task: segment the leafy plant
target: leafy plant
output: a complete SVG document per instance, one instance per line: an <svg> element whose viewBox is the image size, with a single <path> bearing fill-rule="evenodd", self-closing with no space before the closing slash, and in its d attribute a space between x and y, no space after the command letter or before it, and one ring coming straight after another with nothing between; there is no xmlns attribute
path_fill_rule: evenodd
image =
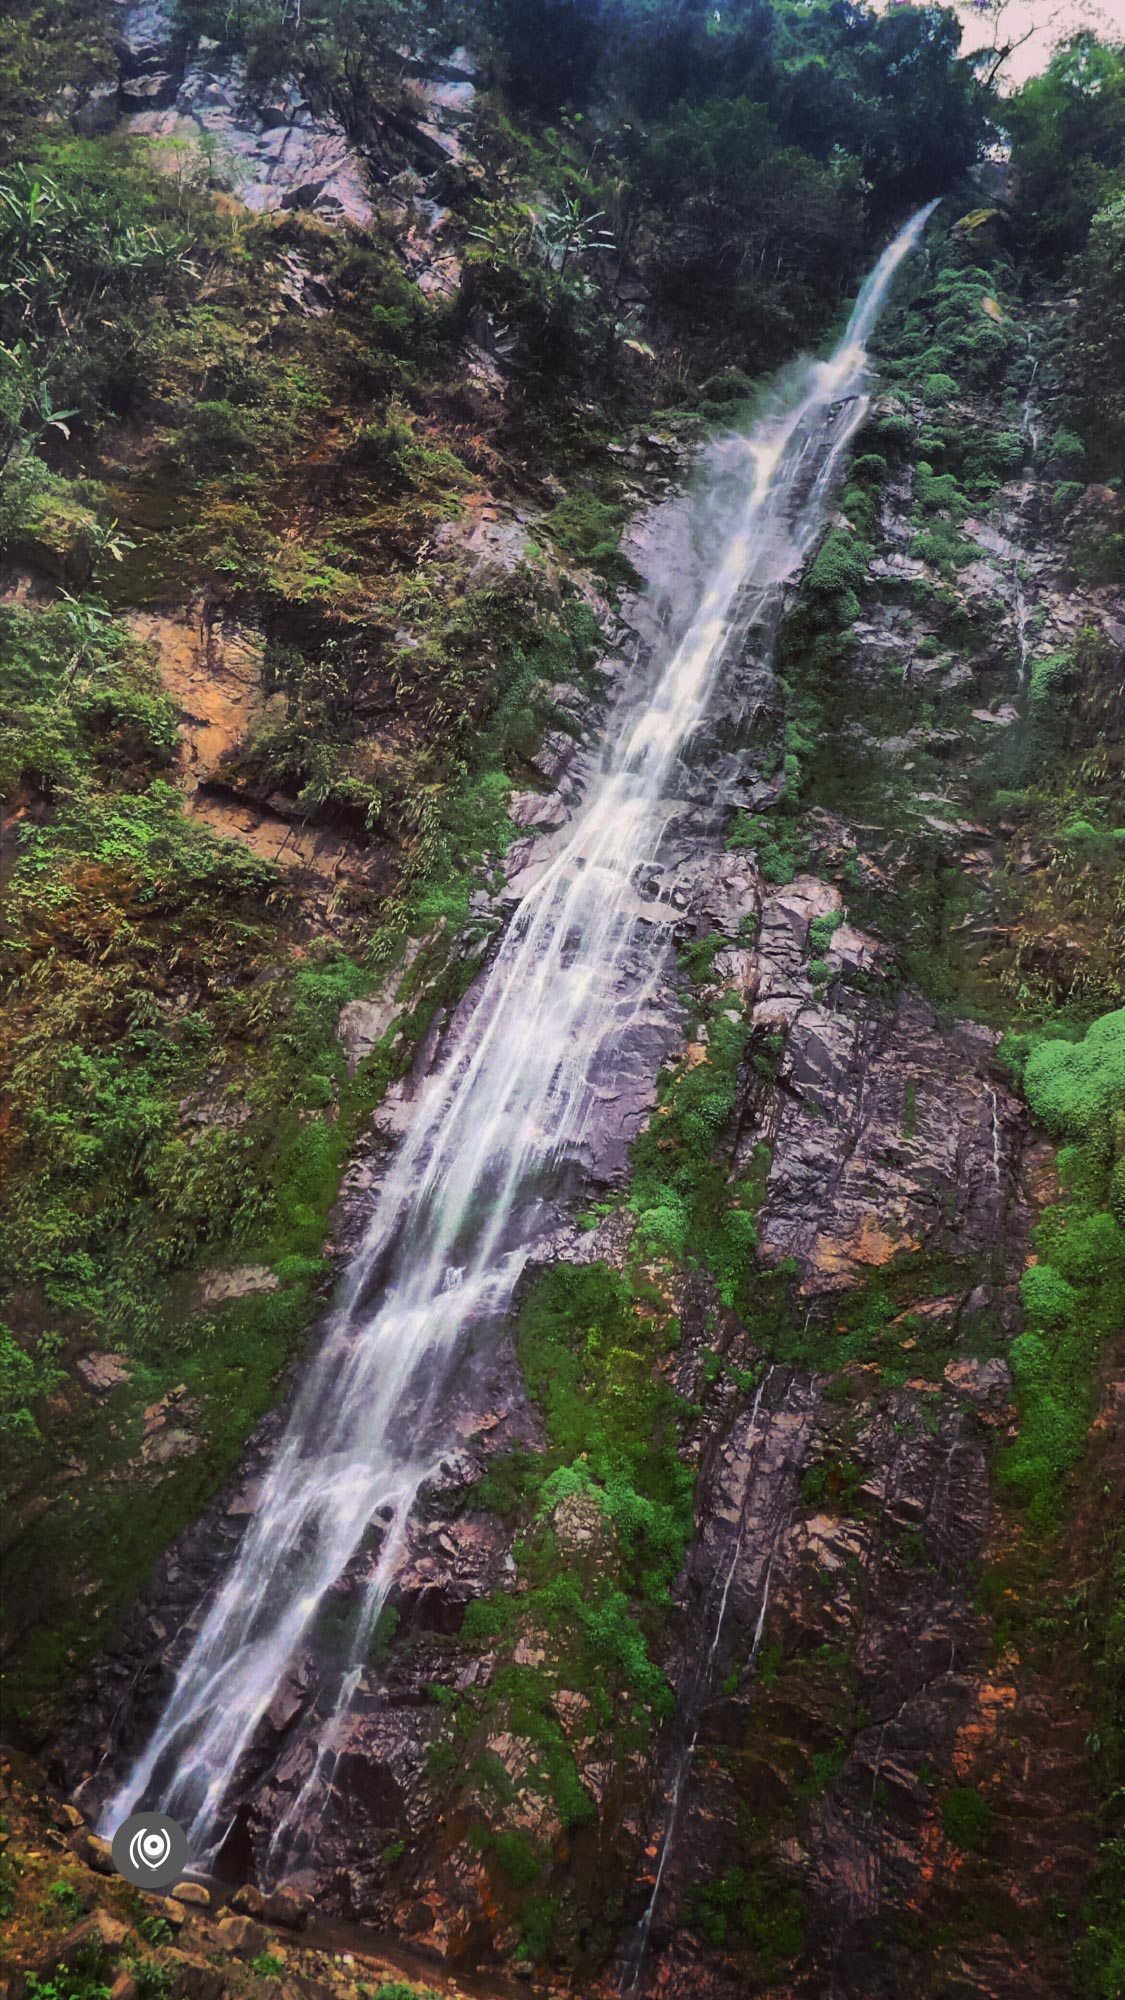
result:
<svg viewBox="0 0 1125 2000"><path fill-rule="evenodd" d="M941 1814L943 1831L952 1845L966 1852L981 1853L986 1850L994 1819L993 1808L977 1789L967 1786L958 1786L947 1792L942 1802Z"/></svg>

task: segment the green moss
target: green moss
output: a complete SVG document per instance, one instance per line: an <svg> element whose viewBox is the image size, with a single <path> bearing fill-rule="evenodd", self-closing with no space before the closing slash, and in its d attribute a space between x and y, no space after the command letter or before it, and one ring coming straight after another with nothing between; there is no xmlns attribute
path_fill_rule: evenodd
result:
<svg viewBox="0 0 1125 2000"><path fill-rule="evenodd" d="M1120 1162L1122 1112L1125 1108L1125 1011L1119 1010L1093 1023L1079 1042L1041 1037L1009 1038L1006 1046L1034 1113L1055 1135L1068 1141L1058 1161L1065 1188L1061 1199L1046 1210L1035 1232L1036 1259L1020 1280L1026 1328L1011 1345L1011 1363L1020 1412L1020 1436L1000 1457L1000 1479L1041 1528L1055 1522L1066 1500L1066 1477L1083 1452L1092 1405L1098 1355L1121 1325L1125 1311L1125 1181Z"/></svg>
<svg viewBox="0 0 1125 2000"><path fill-rule="evenodd" d="M866 576L870 552L866 544L840 528L832 528L824 537L807 575L806 583L809 590L820 596L851 600L848 595L862 587Z"/></svg>
<svg viewBox="0 0 1125 2000"><path fill-rule="evenodd" d="M766 1977L778 1971L801 1951L804 1941L804 1911L798 1893L782 1887L767 1870L755 1871L732 1867L707 1884L690 1886L684 1899L684 1922L714 1947L731 1947L737 1943L750 1951Z"/></svg>
<svg viewBox="0 0 1125 2000"><path fill-rule="evenodd" d="M518 1958L541 1964L548 1956L560 1906L560 1898L533 1894L527 1898L521 1910Z"/></svg>
<svg viewBox="0 0 1125 2000"><path fill-rule="evenodd" d="M728 835L728 846L733 850L750 848L756 852L763 877L770 884L787 885L808 864L808 845L806 831L796 822L773 822L763 815L740 815L736 818Z"/></svg>
<svg viewBox="0 0 1125 2000"><path fill-rule="evenodd" d="M497 1861L508 1880L516 1888L527 1888L539 1878L542 1864L527 1836L520 1831L509 1831L497 1835L491 1845Z"/></svg>
<svg viewBox="0 0 1125 2000"><path fill-rule="evenodd" d="M734 1305L753 1261L756 1244L756 1215L762 1199L769 1160L768 1147L755 1158L752 1172L737 1180L716 1157L717 1142L734 1114L739 1070L749 1045L749 1026L730 1006L730 996L722 993L708 1008L705 1019L706 1061L685 1060L661 1080L657 1111L635 1146L629 1205L637 1217L638 1245L649 1255L701 1262L712 1275L723 1304Z"/></svg>
<svg viewBox="0 0 1125 2000"><path fill-rule="evenodd" d="M943 1799L941 1812L943 1832L952 1845L965 1852L982 1853L987 1849L994 1819L993 1807L975 1788L960 1785L948 1792Z"/></svg>
<svg viewBox="0 0 1125 2000"><path fill-rule="evenodd" d="M575 492L559 503L547 518L547 530L559 548L595 571L611 586L635 585L638 581L637 572L621 552L620 543L626 516L624 507L587 492Z"/></svg>
<svg viewBox="0 0 1125 2000"><path fill-rule="evenodd" d="M661 1593L675 1571L690 1524L691 1476L680 1463L676 1447L680 1400L651 1371L660 1350L661 1322L640 1310L630 1282L600 1265L559 1266L542 1275L521 1311L518 1348L525 1379L543 1409L555 1462L544 1471L536 1502L540 1516L571 1494L593 1497L613 1527L630 1575L648 1593Z"/></svg>
<svg viewBox="0 0 1125 2000"><path fill-rule="evenodd" d="M1081 1041L1073 1044L1056 1038L1032 1043L1023 1059L1023 1082L1033 1113L1057 1136L1082 1146L1105 1147L1109 1142L1109 1127L1117 1111L1125 1106L1125 1010L1118 1010L1093 1023Z"/></svg>

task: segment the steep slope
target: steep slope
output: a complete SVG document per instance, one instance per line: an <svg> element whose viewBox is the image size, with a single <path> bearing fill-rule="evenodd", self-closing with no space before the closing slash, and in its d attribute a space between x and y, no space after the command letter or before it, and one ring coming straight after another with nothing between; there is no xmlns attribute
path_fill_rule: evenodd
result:
<svg viewBox="0 0 1125 2000"><path fill-rule="evenodd" d="M1030 1136L992 1027L949 1015L958 992L1004 992L1013 975L1008 854L1021 802L992 802L996 734L1013 731L1006 770L1026 754L1037 665L1077 628L1093 716L1121 603L1065 572L1065 537L1043 539L1033 425L1011 431L1004 396L1026 396L1028 353L1002 255L957 223L935 237L937 269L888 345L888 376L843 503L782 631L783 679L764 695L752 655L691 758L711 797L734 716L753 716L755 780L732 764L754 817L737 817L727 858L688 845L661 892L678 909L690 1038L666 1070L657 1117L634 1149L628 1188L529 1292L514 1353L484 1350L460 1382L452 1428L466 1443L429 1490L365 1671L315 1848L291 1879L318 1899L470 1963L518 1950L595 1969L623 1951L626 1989L680 1992L819 1991L830 1975L840 1992L1060 1991L1093 1864L1088 1693L1076 1650L1041 1657L1029 1611L1037 1591L1061 1603L1073 1572L1053 1551L1054 1495L1040 1501L1032 1538L1018 1515L1020 1395L1008 1364L1032 1230L1052 1194L1050 1153ZM122 1726L121 1696L170 1624L195 1603L230 1530L205 1521L162 1571L152 1610L103 1684L95 1757ZM241 1872L303 1776L299 1723L307 1693L300 1672L273 1715L275 1776L224 1859ZM1106 978L1116 874L1094 853L1056 876L1059 911L1080 900L1089 965ZM651 1564L675 1517L678 1464L694 1483L692 1548L669 1598ZM973 503L930 463L943 427L977 454ZM948 325L949 415L934 409L933 314ZM1064 1475L1097 1404L1088 1377L1075 1435L1051 1468ZM1119 1436L1101 1429L1099 1480L1119 1479ZM1032 809L1068 805L1066 756ZM626 1512L617 1480L656 1453ZM69 1782L89 1766L90 1723L84 1716ZM225 1506L231 1529L249 1503L244 1483ZM574 1622L580 1599L603 1608L595 1626ZM1071 950L1065 964L1082 988L1093 975ZM954 876L958 927L943 917Z"/></svg>
<svg viewBox="0 0 1125 2000"><path fill-rule="evenodd" d="M1029 259L1027 216L965 188L941 207L900 308L883 323L875 398L814 557L786 592L777 645L747 644L682 760L678 815L640 888L677 945L587 1150L582 1219L551 1212L504 1336L472 1346L444 1410L451 1447L422 1491L332 1767L315 1849L287 1857L293 1891L469 1976L635 1995L1115 1995L1119 1976L1119 1617L1112 1587L1122 1482L1121 907L1122 520L1111 433L1078 435L1072 356L1108 334L1094 269L1080 298ZM689 559L689 464L793 327L817 336L858 261L858 236L815 301L799 303L805 239L755 320L742 276L725 274L689 336L690 294L761 190L675 184L738 151L677 112L611 216L613 275L588 187L613 109L590 142L499 106L483 56L446 43L365 87L357 125L321 78L279 85L257 51L194 43L145 10L126 15L120 77L61 106L80 132L121 113L147 139L221 135L230 195L97 151L60 174L50 256L74 230L76 189L113 171L134 200L112 409L27 400L0 510L19 729L5 771L21 847L9 897L11 1202L9 1640L15 1726L47 1756L51 1785L92 1812L151 1730L210 1588L229 1571L285 1420L289 1361L320 1314L519 895L582 801L613 706L663 645ZM269 1841L308 1779L318 1682L351 1658L342 1590L276 1695L220 1866L229 1881L270 1875ZM83 1828L46 1834L17 1768L16 1959L49 1970L41 1850L72 1840L76 1897L108 1895ZM264 1933L235 1944L189 1909L190 1967L160 1939L158 1979L184 1994L276 1990ZM140 1945L86 1937L91 1981ZM302 1959L292 1976L349 1992L355 1972ZM605 336L606 297L637 308Z"/></svg>

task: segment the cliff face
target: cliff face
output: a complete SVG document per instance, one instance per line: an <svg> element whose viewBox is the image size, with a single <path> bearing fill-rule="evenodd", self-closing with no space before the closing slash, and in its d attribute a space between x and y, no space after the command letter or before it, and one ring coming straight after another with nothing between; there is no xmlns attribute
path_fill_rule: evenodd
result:
<svg viewBox="0 0 1125 2000"><path fill-rule="evenodd" d="M879 1992L1060 1993L1093 1865L1089 1680L1064 1616L1105 1491L1119 1490L1121 1439L1111 1394L1075 1384L1094 1431L1068 1505L1069 1534L1031 1531L996 1476L1021 1420L1008 1360L1035 1223L1059 1194L1051 1148L1033 1131L996 1045L1013 979L1079 984L1108 978L1113 872L1053 849L1010 784L1032 754L1041 663L1061 657L1096 718L1119 671L1120 598L1074 571L1073 512L1058 516L1037 395L1050 395L1037 352L1055 309L996 302L1004 261L987 237L972 271L947 223L885 344L885 373L835 525L785 614L777 675L754 655L734 669L693 763L700 799L652 896L675 916L686 985L655 1000L636 1050L637 1093L611 1098L589 1148L587 1199L604 1209L543 1244L518 1333L469 1355L446 1413L450 1450L415 1519L385 1624L337 1750L326 1820L291 1880L318 1904L403 1936L461 1966L526 1954L657 1994ZM578 1358L588 1405L652 1381L668 1401L640 1411L694 1481L690 1541L667 1596L628 1586L665 1697L637 1680L624 1660L580 1647L550 1585L569 1578L593 1601L622 1578L623 1528L579 1482L543 1487L559 1460L542 1325ZM278 1419L269 1419L234 1489L175 1546L59 1756L69 1788L138 1741L188 1640L194 1610L243 1527ZM272 1704L226 1868L253 1873L318 1744L316 1644ZM685 1250L666 1252L648 1207L653 1164L684 1165L683 1089L723 1089ZM1004 334L982 383L968 318L961 379L922 399L912 357L951 273L981 320ZM509 855L513 888L584 787L585 753L566 736L532 805L540 827ZM384 1147L409 1120L412 1095L460 1020L448 1008L380 1113ZM343 1244L360 1233L380 1171L378 1147L353 1166L334 1229ZM712 1228L749 1187L756 1249L730 1273ZM626 545L638 569L661 569L675 540L674 503ZM607 1374L583 1330L590 1315L643 1360L633 1377ZM664 1056L655 1153L627 1156ZM1037 752L1038 815L1068 770ZM1090 492L1076 517L1113 520L1114 495ZM344 1012L349 1041L381 1030L358 1003ZM957 437L989 468L966 494ZM734 807L735 845L716 847L714 828ZM748 713L752 740L729 749Z"/></svg>
<svg viewBox="0 0 1125 2000"><path fill-rule="evenodd" d="M316 1843L289 1857L293 1893L463 1973L640 1996L1061 1995L1080 1974L1101 1838L1096 1747L1106 1726L1108 1539L1122 1497L1120 1213L1112 1207L1112 1098L1090 1089L1088 1127L1049 1100L1040 1031L1055 1018L1070 1045L1119 1003L1121 697L1120 493L1077 480L1079 444L1055 420L1072 302L1016 277L1007 215L945 203L880 338L872 403L815 554L724 682L685 759L675 821L639 894L678 955L632 1022L586 1143L577 1198L547 1210L511 1324L470 1341L441 1409L444 1455L413 1513L395 1583L332 1751ZM687 550L699 412L551 445L597 485L577 514L516 397L501 315L463 276L470 246L445 176L478 174L474 60L461 49L414 69L365 146L293 89L278 103L148 9L128 10L112 107L143 138L221 137L237 205L273 219L263 296L252 305L214 250L219 346L254 311L256 365L287 371L169 437L170 352L143 408L99 443L98 476L121 498L111 755L129 793L151 762L194 828L232 840L217 888L194 838L152 864L120 815L60 878L83 912L83 960L114 968L109 1021L141 1059L172 1020L160 1142L195 1161L189 1203L162 1154L148 1186L155 1250L108 1282L94 1235L68 1240L65 1290L42 1237L11 1317L29 1352L54 1312L66 1330L40 1404L52 1452L18 1483L11 1552L20 1722L59 1789L92 1816L148 1733L249 1520L283 1422L288 1362L355 1246L421 1087L464 1025L520 892L582 802L617 696L656 656ZM271 1838L325 1748L318 1692L382 1543L377 1521L277 1692L247 1758L221 1872L231 1881L264 1877ZM388 388L347 371L363 314L406 311L396 278L366 265L346 228L377 229L423 296L465 305L443 361L375 426L361 405ZM90 524L40 507L6 578L8 619L58 618L57 575L74 584ZM288 425L242 480L229 407ZM37 840L52 823L50 787L24 779L12 812ZM214 548L236 546L256 583L227 591ZM83 131L110 117L96 89L63 108ZM199 1954L244 1948L191 1909ZM207 471L189 495L180 475L189 430ZM77 1207L103 1213L111 1159ZM96 632L82 656L82 687L104 670ZM173 1990L207 1992L171 1952ZM626 277L649 305L642 251ZM449 733L455 775L429 753ZM137 996L156 964L156 1012ZM411 940L385 971L394 926Z"/></svg>

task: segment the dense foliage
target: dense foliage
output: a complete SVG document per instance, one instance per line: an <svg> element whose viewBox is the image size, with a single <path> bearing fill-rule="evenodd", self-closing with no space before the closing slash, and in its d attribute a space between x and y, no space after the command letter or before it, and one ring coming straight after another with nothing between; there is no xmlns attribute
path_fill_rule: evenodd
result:
<svg viewBox="0 0 1125 2000"><path fill-rule="evenodd" d="M1125 77L1125 44L1102 41L1084 32L1061 47L1043 74L1030 80L1004 111L1020 193L1019 230L1032 258L1053 277L1064 275L1080 292L1082 308L1065 363L1067 388L1075 423L1088 448L1090 469L1119 475L1125 458Z"/></svg>

